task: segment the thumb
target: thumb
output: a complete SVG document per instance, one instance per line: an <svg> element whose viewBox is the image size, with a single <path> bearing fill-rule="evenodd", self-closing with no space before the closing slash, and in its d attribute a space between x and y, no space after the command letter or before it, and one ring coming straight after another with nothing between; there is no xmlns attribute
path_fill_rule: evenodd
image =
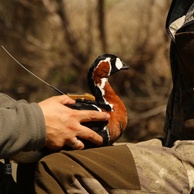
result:
<svg viewBox="0 0 194 194"><path fill-rule="evenodd" d="M64 105L67 104L75 104L76 101L64 94L65 95L58 96L58 99L60 103Z"/></svg>

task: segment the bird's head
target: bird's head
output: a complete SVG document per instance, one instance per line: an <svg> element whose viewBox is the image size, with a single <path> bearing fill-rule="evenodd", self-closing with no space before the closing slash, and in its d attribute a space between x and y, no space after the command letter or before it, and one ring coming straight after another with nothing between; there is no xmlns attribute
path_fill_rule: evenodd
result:
<svg viewBox="0 0 194 194"><path fill-rule="evenodd" d="M112 54L103 54L105 55L101 55L98 57L96 59L89 70L88 77L89 79L93 79L94 83L97 84L101 79L106 78L107 78L113 74L121 70L124 70L129 68L129 66L128 66L116 56Z"/></svg>
<svg viewBox="0 0 194 194"><path fill-rule="evenodd" d="M105 55L101 55L98 57L96 59L89 70L88 75L88 84L90 89L92 93L95 97L98 104L106 110L109 111L113 108L112 107L110 104L108 104L104 96L106 91L105 86L108 81L108 77L117 72L121 70L124 70L130 68L116 56L111 54L103 54Z"/></svg>

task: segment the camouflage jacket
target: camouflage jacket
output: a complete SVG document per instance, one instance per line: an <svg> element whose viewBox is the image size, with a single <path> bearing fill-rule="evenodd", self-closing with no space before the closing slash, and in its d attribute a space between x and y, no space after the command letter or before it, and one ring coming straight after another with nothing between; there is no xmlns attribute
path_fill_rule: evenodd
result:
<svg viewBox="0 0 194 194"><path fill-rule="evenodd" d="M171 39L170 56L171 71L172 73L173 87L169 99L167 107L165 124L164 129L167 134L165 145L168 146L172 146L173 142L178 139L183 140L194 139L194 80L194 66L192 55L194 58L194 0L173 0L167 17L166 26L167 31Z"/></svg>

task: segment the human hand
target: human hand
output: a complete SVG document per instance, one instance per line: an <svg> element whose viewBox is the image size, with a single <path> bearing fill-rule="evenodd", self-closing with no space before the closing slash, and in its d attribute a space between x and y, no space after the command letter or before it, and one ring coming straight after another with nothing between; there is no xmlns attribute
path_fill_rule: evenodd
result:
<svg viewBox="0 0 194 194"><path fill-rule="evenodd" d="M72 147L75 143L78 137L92 142L97 145L101 145L103 141L102 137L92 130L80 124L83 122L108 120L110 118L109 114L101 112L96 111L84 110L77 110L69 108L64 105L70 104L74 104L76 100L73 100L66 95L62 95L60 96L55 96L47 99L38 103L42 110L45 119L46 129L46 146L51 149L59 149L66 145ZM79 140L73 148L76 149L83 149L85 144Z"/></svg>

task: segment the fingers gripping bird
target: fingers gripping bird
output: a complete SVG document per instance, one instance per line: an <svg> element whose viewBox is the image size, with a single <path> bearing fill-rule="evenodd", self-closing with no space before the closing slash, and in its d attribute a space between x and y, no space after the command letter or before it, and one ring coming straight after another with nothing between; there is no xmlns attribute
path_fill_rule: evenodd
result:
<svg viewBox="0 0 194 194"><path fill-rule="evenodd" d="M122 133L125 129L127 125L127 121L128 119L126 107L122 101L119 97L115 92L111 86L108 79L111 75L121 70L125 70L129 68L126 64L121 61L117 56L110 54L105 54L96 58L96 59L89 69L87 77L88 85L92 94L95 97L95 101L77 99L76 105L70 105L71 108L80 109L86 109L102 111L107 111L110 115L109 121L94 122L82 123L92 129L98 133L102 136L104 141L102 145L110 145L116 141L120 137ZM91 143L85 141L85 147L93 147Z"/></svg>

